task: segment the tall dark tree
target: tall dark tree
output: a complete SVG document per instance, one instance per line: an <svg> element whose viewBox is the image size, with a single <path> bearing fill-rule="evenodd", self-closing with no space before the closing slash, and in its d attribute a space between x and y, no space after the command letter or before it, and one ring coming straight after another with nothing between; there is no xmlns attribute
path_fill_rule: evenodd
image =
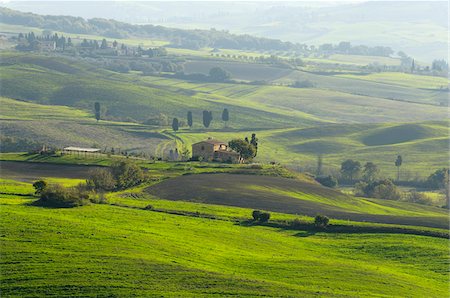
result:
<svg viewBox="0 0 450 298"><path fill-rule="evenodd" d="M107 43L106 39L103 39L101 43L101 44L100 48L103 49L107 49Z"/></svg>
<svg viewBox="0 0 450 298"><path fill-rule="evenodd" d="M222 120L224 121L225 125L225 127L227 127L227 123L229 120L229 112L227 108L224 108L223 112L222 113Z"/></svg>
<svg viewBox="0 0 450 298"><path fill-rule="evenodd" d="M173 118L172 125L172 127L175 132L179 130L179 122L177 118Z"/></svg>
<svg viewBox="0 0 450 298"><path fill-rule="evenodd" d="M250 143L255 149L254 157L256 157L258 149L258 138L257 138L255 133L253 133L251 137Z"/></svg>
<svg viewBox="0 0 450 298"><path fill-rule="evenodd" d="M204 110L203 113L203 125L207 128L209 127L212 120L212 112L210 111Z"/></svg>
<svg viewBox="0 0 450 298"><path fill-rule="evenodd" d="M191 111L188 111L187 114L187 118L188 126L191 127L193 126L193 116Z"/></svg>
<svg viewBox="0 0 450 298"><path fill-rule="evenodd" d="M317 161L316 176L321 176L323 171L323 159L321 154L320 153L317 157Z"/></svg>
<svg viewBox="0 0 450 298"><path fill-rule="evenodd" d="M95 102L94 106L95 110L95 117L97 121L98 122L101 118L101 107L99 102Z"/></svg>
<svg viewBox="0 0 450 298"><path fill-rule="evenodd" d="M397 181L401 180L400 179L400 168L403 162L402 156L400 155L398 155L395 162L395 166L397 167Z"/></svg>

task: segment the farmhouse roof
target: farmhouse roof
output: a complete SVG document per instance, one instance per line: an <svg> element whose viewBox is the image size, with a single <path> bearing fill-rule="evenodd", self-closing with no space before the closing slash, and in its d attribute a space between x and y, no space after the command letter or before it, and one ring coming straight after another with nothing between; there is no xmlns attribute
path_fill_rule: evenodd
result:
<svg viewBox="0 0 450 298"><path fill-rule="evenodd" d="M85 152L99 152L100 150L101 149L93 148L89 148L73 147L65 147L64 150L67 151Z"/></svg>
<svg viewBox="0 0 450 298"><path fill-rule="evenodd" d="M226 144L225 142L217 140L210 138L208 139L194 144L205 143L214 144L214 145L218 144L218 145L222 144Z"/></svg>

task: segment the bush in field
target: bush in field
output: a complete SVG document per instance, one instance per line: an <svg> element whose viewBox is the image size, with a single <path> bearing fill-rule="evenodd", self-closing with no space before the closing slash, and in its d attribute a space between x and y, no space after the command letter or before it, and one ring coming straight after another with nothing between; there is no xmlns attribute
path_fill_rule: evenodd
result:
<svg viewBox="0 0 450 298"><path fill-rule="evenodd" d="M401 194L394 183L389 179L381 179L383 180L374 181L369 183L363 182L357 183L355 186L355 195L362 196L374 198L394 200L401 200Z"/></svg>
<svg viewBox="0 0 450 298"><path fill-rule="evenodd" d="M116 182L116 189L123 189L138 185L144 180L144 174L141 168L136 164L128 160L120 160L114 162L111 167L112 174Z"/></svg>
<svg viewBox="0 0 450 298"><path fill-rule="evenodd" d="M325 228L327 227L329 222L329 218L327 216L323 215L316 215L314 222L314 225L319 228Z"/></svg>
<svg viewBox="0 0 450 298"><path fill-rule="evenodd" d="M98 168L96 169L90 170L89 174L89 178L86 181L87 185L91 188L97 191L107 191L112 190L115 188L116 182L110 170L108 169L104 169Z"/></svg>
<svg viewBox="0 0 450 298"><path fill-rule="evenodd" d="M268 222L270 218L270 213L266 212L264 212L260 214L259 219L260 222Z"/></svg>
<svg viewBox="0 0 450 298"><path fill-rule="evenodd" d="M256 221L258 220L261 213L262 212L258 210L254 210L252 213L253 220Z"/></svg>
<svg viewBox="0 0 450 298"><path fill-rule="evenodd" d="M314 179L322 185L328 187L333 188L337 187L338 183L337 179L334 177L330 175L329 176L321 177L317 177Z"/></svg>
<svg viewBox="0 0 450 298"><path fill-rule="evenodd" d="M152 210L155 208L151 205L148 205L143 208L146 210Z"/></svg>
<svg viewBox="0 0 450 298"><path fill-rule="evenodd" d="M228 80L231 78L231 74L229 73L225 70L219 67L214 67L210 69L209 73L209 77L211 81L218 82L223 82Z"/></svg>
<svg viewBox="0 0 450 298"><path fill-rule="evenodd" d="M311 88L315 87L315 84L312 82L308 80L304 80L300 81L296 81L290 85L290 87L297 88Z"/></svg>
<svg viewBox="0 0 450 298"><path fill-rule="evenodd" d="M252 216L254 221L265 222L269 221L270 217L270 213L266 212L262 212L258 210L254 210L252 213Z"/></svg>
<svg viewBox="0 0 450 298"><path fill-rule="evenodd" d="M35 193L36 195L40 195L45 189L47 186L47 182L43 180L39 180L33 183L33 187L35 188Z"/></svg>
<svg viewBox="0 0 450 298"><path fill-rule="evenodd" d="M89 203L89 194L85 191L79 188L74 187L70 188L63 187L62 185L57 184L53 185L49 185L42 191L40 195L40 199L38 202L42 205L52 207L72 207L81 206Z"/></svg>
<svg viewBox="0 0 450 298"><path fill-rule="evenodd" d="M409 202L414 203L426 205L432 205L433 201L426 195L422 193L415 191L411 191L406 195L405 200Z"/></svg>

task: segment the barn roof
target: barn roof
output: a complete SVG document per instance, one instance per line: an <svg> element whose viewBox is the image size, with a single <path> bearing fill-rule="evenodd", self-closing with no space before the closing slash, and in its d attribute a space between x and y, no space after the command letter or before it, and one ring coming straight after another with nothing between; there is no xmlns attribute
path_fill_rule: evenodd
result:
<svg viewBox="0 0 450 298"><path fill-rule="evenodd" d="M100 150L101 149L93 148L89 148L73 147L65 147L64 150L67 151L85 152L99 152Z"/></svg>

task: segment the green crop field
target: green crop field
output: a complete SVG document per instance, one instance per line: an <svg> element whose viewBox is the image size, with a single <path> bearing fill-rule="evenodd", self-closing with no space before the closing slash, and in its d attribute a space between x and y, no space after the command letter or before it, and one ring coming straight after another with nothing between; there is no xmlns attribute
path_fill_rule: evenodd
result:
<svg viewBox="0 0 450 298"><path fill-rule="evenodd" d="M90 295L189 296L272 296L359 295L363 296L396 295L442 296L446 292L448 255L446 239L401 234L327 233L314 233L261 226L242 226L231 220L176 215L159 211L151 211L108 205L92 205L69 209L50 209L29 205L33 198L28 196L14 197L2 194L0 198L1 210L1 290L5 296L44 295ZM194 203L160 201L160 206L205 212L221 212L228 216L245 217L252 210L232 207L217 207ZM8 188L9 193L30 194L31 188L28 184L2 180L2 189ZM364 282L370 276L371 283Z"/></svg>

